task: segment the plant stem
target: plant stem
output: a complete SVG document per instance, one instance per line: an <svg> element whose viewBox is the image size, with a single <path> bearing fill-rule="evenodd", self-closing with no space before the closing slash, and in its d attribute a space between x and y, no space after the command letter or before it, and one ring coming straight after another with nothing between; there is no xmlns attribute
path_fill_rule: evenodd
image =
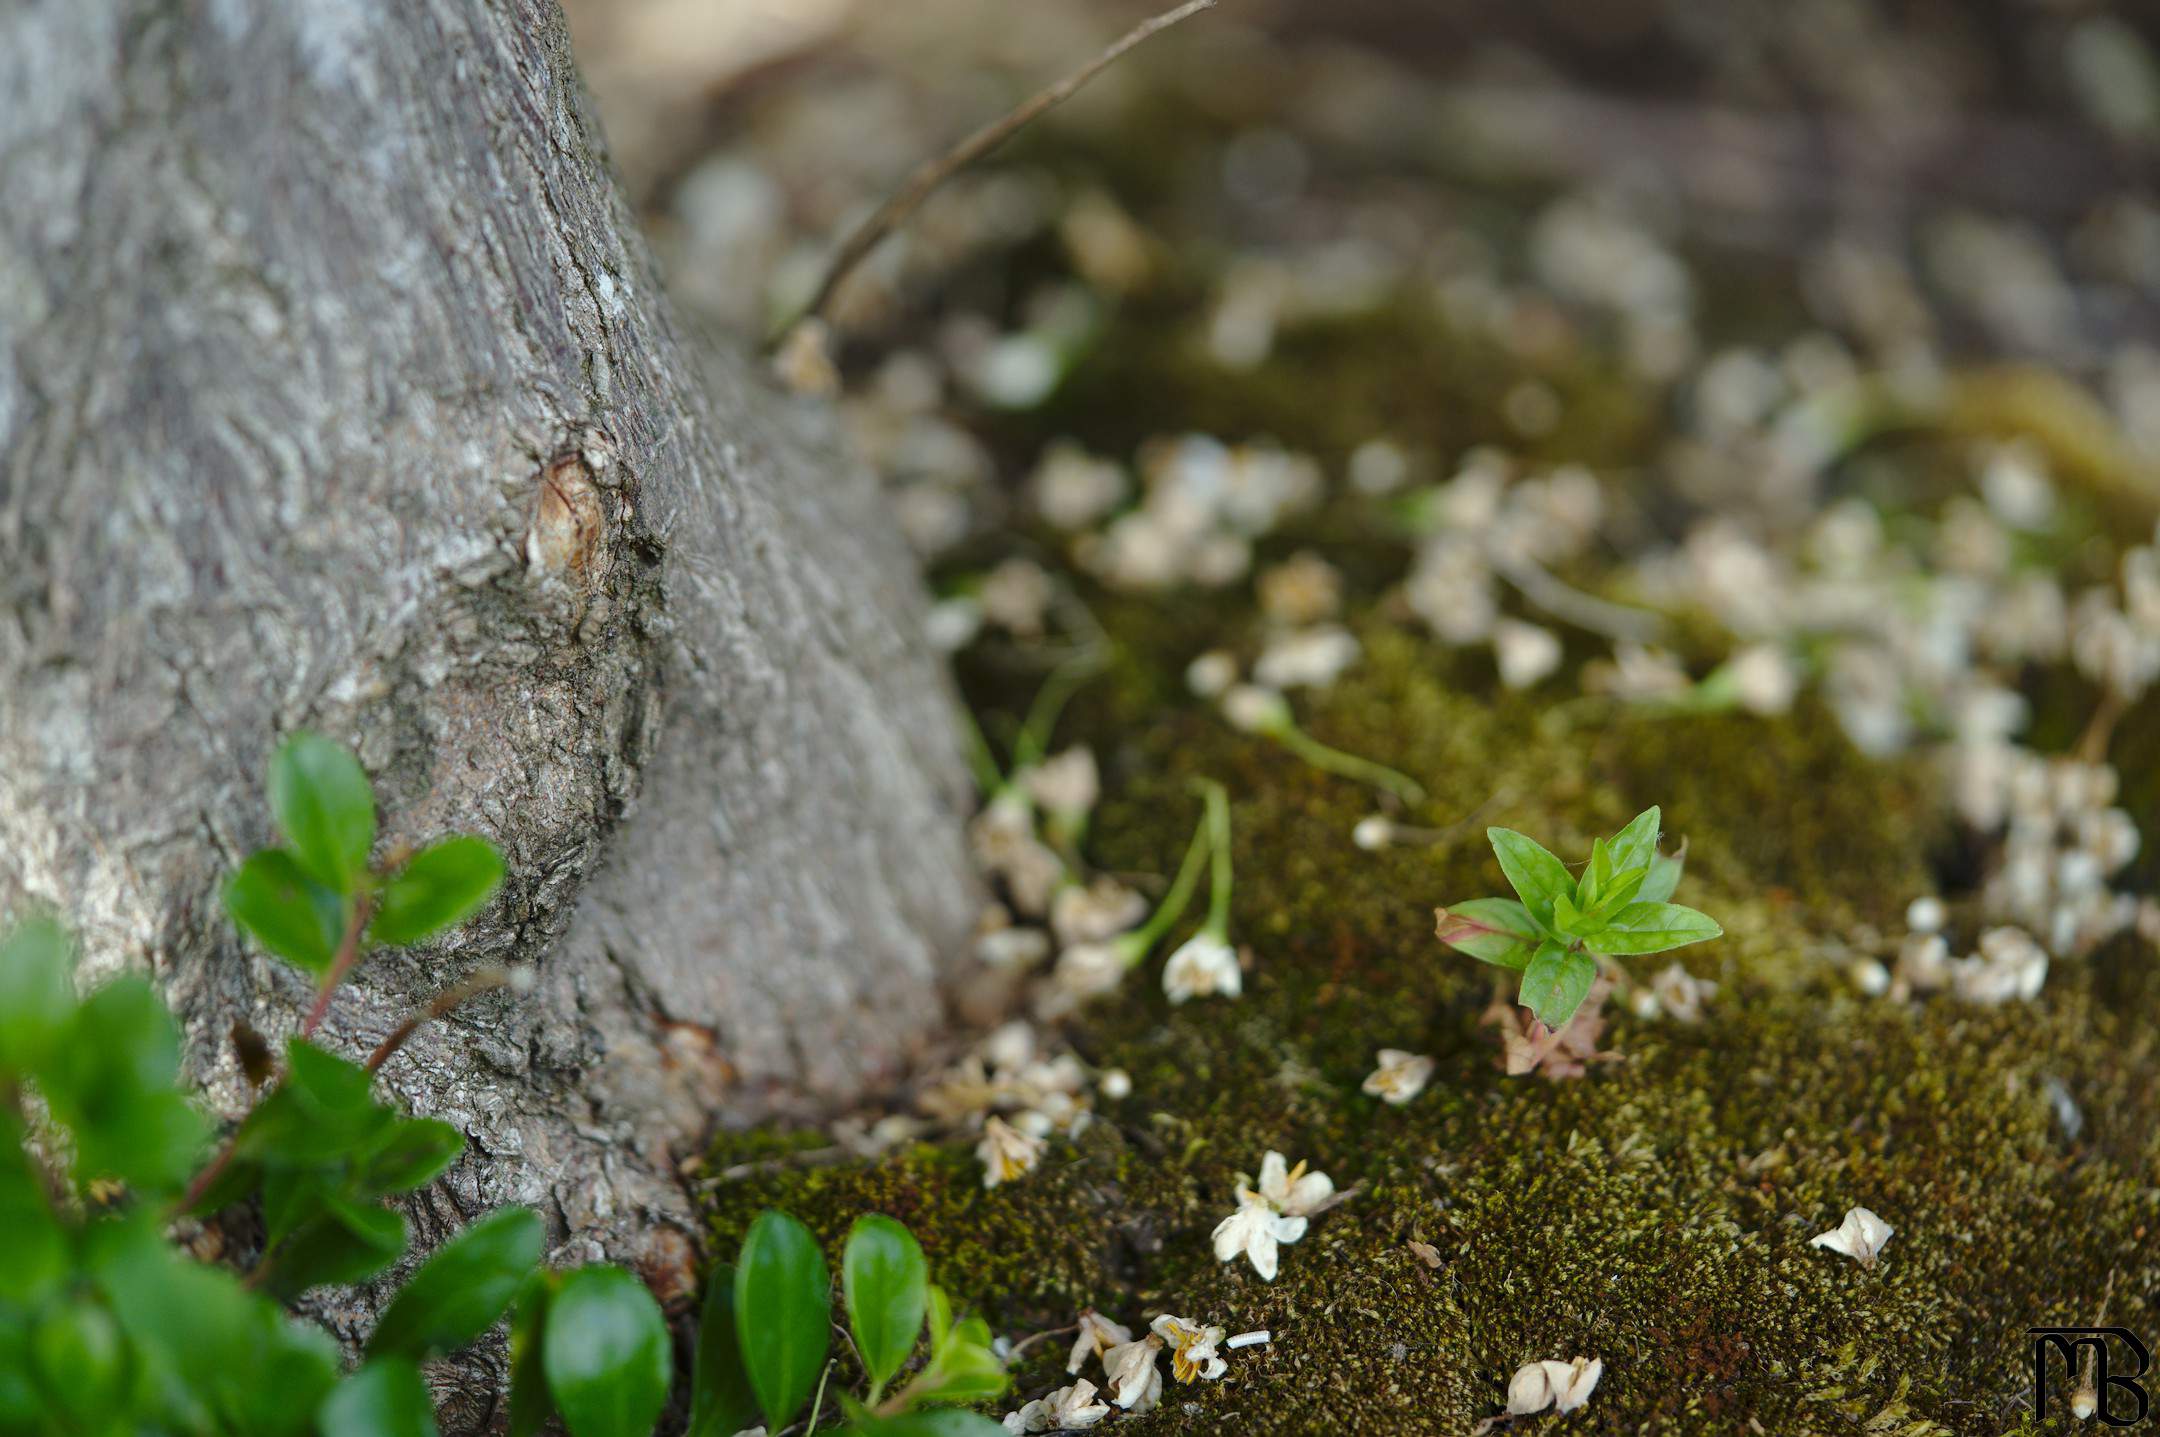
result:
<svg viewBox="0 0 2160 1437"><path fill-rule="evenodd" d="M805 1431L805 1437L816 1432L828 1381L834 1364L829 1358L821 1375L810 1411Z"/></svg>
<svg viewBox="0 0 2160 1437"><path fill-rule="evenodd" d="M1206 821L1211 857L1210 904L1205 930L1219 940L1227 939L1233 872L1231 846L1231 822L1226 790L1221 784L1211 780L1202 780L1206 809Z"/></svg>
<svg viewBox="0 0 2160 1437"><path fill-rule="evenodd" d="M324 976L315 1002L300 1027L300 1036L307 1037L313 1034L323 1021L335 992L358 960L362 937L376 902L372 893L365 893L356 897L333 964Z"/></svg>
<svg viewBox="0 0 2160 1437"><path fill-rule="evenodd" d="M1127 966L1137 966L1183 914L1190 901L1199 879L1203 861L1210 847L1207 819L1203 813L1169 890L1147 923L1121 941L1127 946Z"/></svg>
<svg viewBox="0 0 2160 1437"><path fill-rule="evenodd" d="M1379 763L1338 750L1315 739L1291 722L1269 730L1284 746L1315 767L1389 792L1408 805L1422 804L1426 795L1421 785L1407 775Z"/></svg>
<svg viewBox="0 0 2160 1437"><path fill-rule="evenodd" d="M1016 773L1040 762L1046 756L1050 738L1062 709L1075 693L1106 666L1107 658L1097 647L1089 646L1062 662L1048 676L1031 705L1015 742L1013 768Z"/></svg>

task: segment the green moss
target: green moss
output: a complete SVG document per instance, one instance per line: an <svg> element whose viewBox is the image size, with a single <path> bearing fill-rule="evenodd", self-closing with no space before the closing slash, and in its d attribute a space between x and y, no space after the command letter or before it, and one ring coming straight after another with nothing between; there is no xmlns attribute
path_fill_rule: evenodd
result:
<svg viewBox="0 0 2160 1437"><path fill-rule="evenodd" d="M1198 647L1240 632L1230 613L1103 599L1101 611L1123 644L1118 665L1074 706L1062 736L1095 744L1109 778L1092 857L1112 871L1167 872L1198 814L1189 778L1218 777L1233 792L1238 883L1233 928L1256 959L1242 1000L1168 1007L1148 974L1075 1036L1091 1061L1131 1072L1135 1094L1023 1182L987 1192L964 1148L915 1147L871 1163L781 1172L720 1188L710 1214L722 1251L766 1203L797 1211L833 1246L858 1211L889 1211L917 1229L940 1280L1011 1336L1066 1324L1087 1304L1136 1326L1162 1310L1276 1335L1272 1345L1237 1353L1224 1383L1174 1389L1143 1432L1392 1433L1462 1430L1499 1409L1508 1375L1528 1358L1597 1354L1608 1366L1589 1413L1604 1431L1908 1431L1999 1432L2023 1410L2027 1324L2092 1320L2112 1274L2112 1319L2149 1331L2160 1280L2160 1063L2149 1021L2160 986L2151 949L2124 939L2085 964L2060 964L2043 1003L1984 1011L1945 1001L1905 1008L1855 999L1817 946L1858 921L1883 922L1928 880L1934 824L1915 773L1863 760L1816 708L1777 723L1739 715L1660 719L1605 715L1571 735L1537 722L1553 695L1493 693L1488 661L1445 652L1377 619L1364 628L1367 661L1299 710L1316 736L1408 769L1434 794L1419 822L1464 824L1439 846L1363 853L1348 838L1373 796L1306 767L1180 696L1174 674ZM1496 973L1443 951L1430 935L1432 905L1501 886L1481 832L1488 821L1524 828L1571 857L1650 800L1691 847L1682 896L1724 919L1730 937L1688 955L1726 986L1708 1024L1616 1019L1610 1042L1624 1057L1576 1083L1503 1078L1479 1018ZM1213 1260L1207 1234L1232 1205L1232 1184L1272 1146L1359 1189L1286 1253L1276 1283ZM1358 1092L1380 1045L1433 1053L1440 1067L1425 1095L1398 1111ZM1898 1229L1873 1271L1806 1245L1854 1203L1873 1207ZM1030 1348L1016 1390L1033 1395L1062 1380L1062 1343ZM1027 686L976 672L977 697L994 706ZM2085 1125L2073 1140L2054 1111L2057 1091L2076 1103ZM1412 1238L1439 1250L1437 1270L1410 1252Z"/></svg>

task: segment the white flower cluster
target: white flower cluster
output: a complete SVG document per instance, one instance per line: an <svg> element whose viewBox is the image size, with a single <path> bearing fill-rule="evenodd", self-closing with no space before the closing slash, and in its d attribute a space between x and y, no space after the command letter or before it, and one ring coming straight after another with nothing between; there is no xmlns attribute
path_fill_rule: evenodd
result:
<svg viewBox="0 0 2160 1437"><path fill-rule="evenodd" d="M1073 543L1075 561L1116 589L1156 590L1185 585L1220 587L1242 580L1252 568L1251 541L1272 531L1284 518L1317 504L1324 487L1319 466L1308 457L1262 444L1230 446L1204 435L1150 441L1138 454L1143 493L1139 504L1109 519L1101 529L1081 533Z"/></svg>
<svg viewBox="0 0 2160 1437"><path fill-rule="evenodd" d="M983 1166L985 1188L1022 1178L1039 1163L1051 1135L1078 1136L1091 1119L1091 1094L1087 1071L1072 1052L1045 1052L1042 1039L1027 1022L1015 1019L992 1032L920 1094L917 1106L931 1119L951 1127L981 1127L977 1155Z"/></svg>
<svg viewBox="0 0 2160 1437"><path fill-rule="evenodd" d="M1522 689L1557 670L1562 656L1559 637L1546 628L1502 615L1498 593L1500 578L1543 573L1544 566L1574 558L1586 549L1604 517L1604 499L1595 476L1578 466L1565 466L1545 475L1516 478L1508 458L1490 449L1470 453L1460 470L1428 495L1427 521L1434 531L1423 541L1403 592L1410 608L1440 640L1453 645L1491 643L1504 685Z"/></svg>
<svg viewBox="0 0 2160 1437"><path fill-rule="evenodd" d="M1158 1315L1139 1339L1127 1327L1089 1309L1081 1313L1066 1372L1077 1378L1090 1361L1101 1360L1105 1381L1100 1389L1084 1378L1027 1403L1002 1419L1009 1433L1032 1433L1090 1427L1110 1416L1113 1406L1131 1414L1145 1413L1159 1404L1164 1383L1157 1356L1167 1351L1171 1358L1171 1376L1180 1383L1220 1380L1229 1367L1219 1351L1267 1340L1266 1333L1245 1334L1226 1340L1224 1327L1199 1324L1171 1313ZM1095 1401L1098 1389L1107 1402Z"/></svg>
<svg viewBox="0 0 2160 1437"><path fill-rule="evenodd" d="M1979 935L1976 953L1953 958L1943 928L1948 914L1940 900L1929 897L1915 900L1907 910L1908 933L1899 947L1896 964L1886 984L1877 984L1871 977L1862 979L1864 989L1885 988L1892 998L1945 989L1970 1002L1987 1006L2036 997L2045 982L2049 964L2049 954L2022 929L2008 925L1988 928Z"/></svg>

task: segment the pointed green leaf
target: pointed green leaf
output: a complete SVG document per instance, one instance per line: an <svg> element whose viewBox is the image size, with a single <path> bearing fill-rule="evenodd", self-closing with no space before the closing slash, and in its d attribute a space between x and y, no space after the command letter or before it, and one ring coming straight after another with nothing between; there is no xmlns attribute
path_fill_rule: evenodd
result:
<svg viewBox="0 0 2160 1437"><path fill-rule="evenodd" d="M1657 843L1662 818L1660 806L1652 806L1633 819L1613 839L1609 847L1613 872L1648 866L1657 853Z"/></svg>
<svg viewBox="0 0 2160 1437"><path fill-rule="evenodd" d="M874 1384L882 1386L897 1372L914 1348L923 1329L926 1309L927 1268L921 1249L906 1227L886 1215L873 1214L860 1217L852 1227L844 1253L842 1283L850 1325L863 1363Z"/></svg>
<svg viewBox="0 0 2160 1437"><path fill-rule="evenodd" d="M1611 955L1637 955L1652 954L1721 936L1722 928L1705 914L1683 905L1659 902L1635 902L1614 915L1588 943L1594 951Z"/></svg>
<svg viewBox="0 0 2160 1437"><path fill-rule="evenodd" d="M475 835L461 835L438 842L420 851L384 885L368 931L371 941L392 947L419 943L467 919L482 908L493 895L505 874L503 859L493 844Z"/></svg>
<svg viewBox="0 0 2160 1437"><path fill-rule="evenodd" d="M1596 976L1596 961L1583 951L1566 948L1554 940L1542 944L1524 972L1518 1002L1530 1008L1539 1021L1555 1031L1567 1026L1586 996Z"/></svg>
<svg viewBox="0 0 2160 1437"><path fill-rule="evenodd" d="M299 862L316 879L341 894L353 894L365 877L377 827L371 783L353 754L342 745L319 734L300 731L287 740L272 759L268 783L269 802L281 830Z"/></svg>
<svg viewBox="0 0 2160 1437"><path fill-rule="evenodd" d="M336 1388L322 1404L316 1417L319 1437L436 1437L437 1430L429 1391L417 1365L407 1357L386 1357L370 1360Z"/></svg>
<svg viewBox="0 0 2160 1437"><path fill-rule="evenodd" d="M1683 875L1686 849L1684 843L1682 849L1673 856L1658 855L1653 858L1643 884L1636 894L1636 901L1649 902L1663 902L1670 899Z"/></svg>
<svg viewBox="0 0 2160 1437"><path fill-rule="evenodd" d="M745 1365L771 1432L789 1426L811 1393L826 1357L830 1339L830 1276L823 1256L809 1230L786 1213L768 1209L754 1221L744 1240L736 1268L734 1309Z"/></svg>
<svg viewBox="0 0 2160 1437"><path fill-rule="evenodd" d="M160 997L141 979L123 978L104 985L80 1005L61 1043L42 1066L42 1087L55 1119L69 1129L74 1143L75 1172L82 1179L116 1177L147 1193L178 1185L196 1162L206 1133L205 1121L177 1090L179 1032Z"/></svg>
<svg viewBox="0 0 2160 1437"><path fill-rule="evenodd" d="M1546 933L1518 900L1499 898L1480 898L1436 910L1436 932L1441 941L1478 960L1520 971Z"/></svg>
<svg viewBox="0 0 2160 1437"><path fill-rule="evenodd" d="M370 1337L367 1350L371 1355L394 1354L423 1359L460 1349L479 1337L501 1317L535 1270L543 1254L545 1238L541 1221L530 1209L512 1207L481 1219L435 1252L400 1289Z"/></svg>
<svg viewBox="0 0 2160 1437"><path fill-rule="evenodd" d="M1586 930L1584 918L1571 897L1564 893L1555 896L1554 903L1553 927L1561 936L1576 937Z"/></svg>
<svg viewBox="0 0 2160 1437"><path fill-rule="evenodd" d="M376 1141L372 1151L356 1155L355 1188L372 1197L410 1192L428 1184L451 1166L463 1152L466 1138L454 1126L436 1119L397 1119Z"/></svg>
<svg viewBox="0 0 2160 1437"><path fill-rule="evenodd" d="M1564 893L1573 895L1576 882L1558 858L1533 840L1515 831L1496 827L1488 829L1488 836L1506 876L1530 914L1541 922L1551 923L1555 898Z"/></svg>
<svg viewBox="0 0 2160 1437"><path fill-rule="evenodd" d="M389 1267L404 1252L408 1232L403 1215L382 1207L353 1202L333 1195L323 1195L317 1215L303 1222L268 1256L264 1289L287 1299L311 1287L352 1284L372 1277Z"/></svg>
<svg viewBox="0 0 2160 1437"><path fill-rule="evenodd" d="M273 847L256 852L227 879L222 891L223 905L233 922L271 954L319 977L331 969L344 934L347 900L311 876L290 851Z"/></svg>
<svg viewBox="0 0 2160 1437"><path fill-rule="evenodd" d="M21 923L0 940L0 1071L28 1072L55 1046L76 1007L72 983L73 955L67 935L58 923L42 915Z"/></svg>
<svg viewBox="0 0 2160 1437"><path fill-rule="evenodd" d="M696 1344L689 1437L727 1437L757 1425L757 1399L742 1361L740 1340L734 1318L734 1264L716 1263L709 1277Z"/></svg>
<svg viewBox="0 0 2160 1437"><path fill-rule="evenodd" d="M1585 912L1585 917L1597 923L1617 912L1633 901L1650 871L1648 867L1636 867L1611 875L1602 887L1594 906Z"/></svg>
<svg viewBox="0 0 2160 1437"><path fill-rule="evenodd" d="M637 1276L617 1266L593 1265L566 1273L550 1302L541 1356L550 1395L571 1437L648 1437L665 1404L672 1376L672 1349L665 1320L656 1301Z"/></svg>

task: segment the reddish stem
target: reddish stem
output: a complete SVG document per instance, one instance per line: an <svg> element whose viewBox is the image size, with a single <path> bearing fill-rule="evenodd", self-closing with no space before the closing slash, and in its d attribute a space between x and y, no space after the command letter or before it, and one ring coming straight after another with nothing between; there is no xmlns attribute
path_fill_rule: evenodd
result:
<svg viewBox="0 0 2160 1437"><path fill-rule="evenodd" d="M323 1021L335 992L358 960L361 937L374 905L373 895L362 895L355 902L333 964L324 977L316 999L300 1028L300 1037L311 1036Z"/></svg>

